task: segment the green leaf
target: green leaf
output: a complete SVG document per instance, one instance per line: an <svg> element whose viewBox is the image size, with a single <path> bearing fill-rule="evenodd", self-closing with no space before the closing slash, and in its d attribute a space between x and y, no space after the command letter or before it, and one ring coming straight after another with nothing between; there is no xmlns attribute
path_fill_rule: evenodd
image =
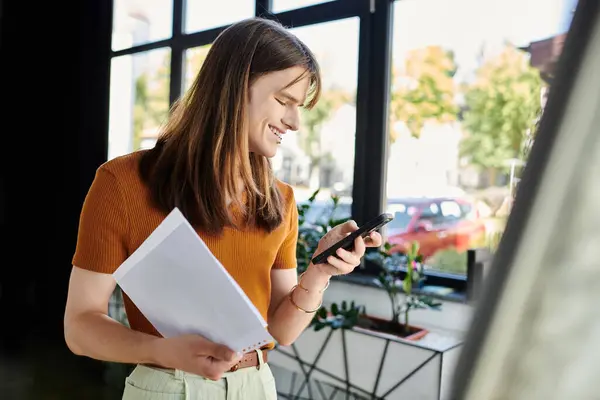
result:
<svg viewBox="0 0 600 400"><path fill-rule="evenodd" d="M309 200L308 198L309 203L313 203L315 200L317 196L320 191L320 188L318 189L314 192L313 193L309 198Z"/></svg>
<svg viewBox="0 0 600 400"><path fill-rule="evenodd" d="M418 258L419 246L419 242L415 241L414 240L411 244L410 253L409 253L412 260L415 260L417 256Z"/></svg>
<svg viewBox="0 0 600 400"><path fill-rule="evenodd" d="M318 317L323 318L321 319L326 319L328 315L327 309L325 307L321 307L317 312Z"/></svg>
<svg viewBox="0 0 600 400"><path fill-rule="evenodd" d="M411 293L412 289L412 283L410 279L405 279L402 281L402 285L404 293L408 294ZM407 276L408 278L408 275Z"/></svg>
<svg viewBox="0 0 600 400"><path fill-rule="evenodd" d="M339 313L339 309L337 303L332 303L331 306L331 313L335 316L337 316Z"/></svg>
<svg viewBox="0 0 600 400"><path fill-rule="evenodd" d="M412 271L412 277L413 281L419 281L420 277L420 274L418 270L414 269Z"/></svg>

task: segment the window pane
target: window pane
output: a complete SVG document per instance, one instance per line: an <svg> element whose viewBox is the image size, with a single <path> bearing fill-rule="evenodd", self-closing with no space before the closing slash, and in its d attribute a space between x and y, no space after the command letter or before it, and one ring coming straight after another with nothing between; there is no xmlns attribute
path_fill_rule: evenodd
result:
<svg viewBox="0 0 600 400"><path fill-rule="evenodd" d="M172 32L172 0L114 0L113 24L112 47L115 51L146 43L169 38Z"/></svg>
<svg viewBox="0 0 600 400"><path fill-rule="evenodd" d="M216 1L207 2L206 0L186 0L186 12L185 31L188 33L206 30L230 24L246 18L253 17L255 12L255 0L238 0Z"/></svg>
<svg viewBox="0 0 600 400"><path fill-rule="evenodd" d="M527 159L527 150L533 138L548 87L552 80L552 68L561 50L574 2L562 0L513 0L501 2L489 0L402 0L394 3L394 19L387 183L387 209L397 216L387 233L389 242L395 245L394 251L401 251L413 241L419 242L427 267L452 273L464 274L466 270L466 250L470 248L494 247L502 233L508 216L519 175Z"/></svg>
<svg viewBox="0 0 600 400"><path fill-rule="evenodd" d="M168 113L169 105L170 59L170 49L158 49L152 51L113 58L111 68L110 106L109 129L109 159L140 149L154 147L159 127L164 123Z"/></svg>
<svg viewBox="0 0 600 400"><path fill-rule="evenodd" d="M317 4L328 2L334 0L273 0L272 5L273 3L273 12L276 13L305 7Z"/></svg>
<svg viewBox="0 0 600 400"><path fill-rule="evenodd" d="M358 61L358 44L359 18L343 20L298 28L292 30L314 53L321 67L323 84L323 90L321 98L317 105L310 111L303 110L299 132L291 132L286 135L276 156L272 161L277 177L294 186L296 198L299 203L305 202L315 190L321 189L316 202L306 219L309 224L328 217L332 208L331 195L341 196L340 203L332 217L341 219L349 217L351 212L354 159L356 108L355 103Z"/></svg>
<svg viewBox="0 0 600 400"><path fill-rule="evenodd" d="M207 45L203 46L197 47L186 50L185 55L185 69L184 71L185 75L184 86L184 90L187 91L193 82L197 75L207 55L211 45Z"/></svg>

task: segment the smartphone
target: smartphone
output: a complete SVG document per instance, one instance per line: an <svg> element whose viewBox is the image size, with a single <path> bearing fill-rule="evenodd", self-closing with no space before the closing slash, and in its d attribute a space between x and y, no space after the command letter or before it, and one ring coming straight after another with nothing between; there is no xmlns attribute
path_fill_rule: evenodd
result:
<svg viewBox="0 0 600 400"><path fill-rule="evenodd" d="M377 217L361 226L361 227L316 256L310 261L314 264L326 263L328 257L332 255L337 257L336 251L340 248L344 248L345 250L349 250L353 249L355 239L360 236L363 238L367 237L369 234L379 229L394 219L394 217L390 214L384 213Z"/></svg>

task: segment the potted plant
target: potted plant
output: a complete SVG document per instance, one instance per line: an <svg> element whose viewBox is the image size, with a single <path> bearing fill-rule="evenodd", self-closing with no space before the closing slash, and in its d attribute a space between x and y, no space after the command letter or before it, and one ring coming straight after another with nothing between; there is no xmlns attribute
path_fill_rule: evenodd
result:
<svg viewBox="0 0 600 400"><path fill-rule="evenodd" d="M422 328L411 326L409 322L410 312L415 309L439 309L442 303L429 296L416 293L414 289L421 287L425 279L423 272L423 259L419 252L419 243L414 242L405 254L400 253L390 254L391 244L385 243L382 249L368 253L366 257L381 267L381 271L377 281L386 292L389 298L392 311L392 316L390 320L386 320L367 315L364 305L356 305L354 301L342 301L339 305L335 303L331 304L328 310L324 305L316 314L311 325L317 331L327 326L333 329L341 328L350 329L355 326L380 332L392 334L408 340L417 340L425 335L428 331ZM306 216L313 206L319 189L311 195L307 202L298 206L299 220L300 227L297 250L298 266L299 274L305 271L317 247L319 241L325 233L338 224L346 221L350 218L334 219L335 212L339 204L339 197L331 196L332 207L328 209L315 221L307 221ZM399 278L404 272L404 278Z"/></svg>
<svg viewBox="0 0 600 400"><path fill-rule="evenodd" d="M439 310L442 303L435 298L418 292L425 280L423 258L419 251L419 242L412 242L405 254L399 253L390 254L392 245L386 242L381 250L369 253L366 257L380 266L382 270L378 277L377 282L386 292L390 301L392 316L390 320L384 320L368 316L368 324L367 328L396 335L408 340L418 340L428 333L426 329L410 325L410 312L415 309L430 309ZM404 277L400 278L403 273Z"/></svg>
<svg viewBox="0 0 600 400"><path fill-rule="evenodd" d="M313 329L318 330L328 326L334 329L340 328L349 329L355 326L373 331L395 335L406 340L418 340L428 333L427 329L410 325L410 312L415 309L428 309L439 310L442 303L433 297L416 292L422 285L425 280L423 269L422 257L418 252L418 243L414 241L406 254L390 254L391 244L385 243L382 250L367 254L367 258L381 266L382 270L377 279L378 284L385 289L389 299L393 317L387 320L368 315L364 306L357 306L353 300L348 308L348 301L343 301L339 307L337 303L331 304L330 309L323 307L318 311L312 323ZM402 272L405 276L400 279Z"/></svg>

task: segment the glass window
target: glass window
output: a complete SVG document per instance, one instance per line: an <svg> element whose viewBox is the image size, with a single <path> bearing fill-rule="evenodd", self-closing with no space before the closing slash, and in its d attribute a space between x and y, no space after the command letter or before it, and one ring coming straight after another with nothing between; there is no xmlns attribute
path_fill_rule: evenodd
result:
<svg viewBox="0 0 600 400"><path fill-rule="evenodd" d="M427 207L422 215L441 223L432 226L404 223L390 239L397 244L394 251L401 251L406 242L419 241L428 267L454 273L466 273L466 249L481 247L495 247L508 217L519 175L527 160L528 149L535 136L536 124L541 114L547 89L551 83L554 64L561 51L573 6L566 7L564 0L511 0L500 2L488 0L403 0L394 3L394 16L387 180L388 207L416 198L439 204L439 210Z"/></svg>
<svg viewBox="0 0 600 400"><path fill-rule="evenodd" d="M273 13L277 13L290 10L295 9L301 8L317 4L328 2L333 0L273 0L272 3Z"/></svg>
<svg viewBox="0 0 600 400"><path fill-rule="evenodd" d="M462 214L460 206L454 201L442 201L440 204L441 211L443 216L449 218L460 218Z"/></svg>
<svg viewBox="0 0 600 400"><path fill-rule="evenodd" d="M170 66L170 49L158 49L152 51L112 58L111 71L109 129L109 144L108 155L109 159L137 150L154 146L160 126L165 122L169 107Z"/></svg>
<svg viewBox="0 0 600 400"><path fill-rule="evenodd" d="M184 90L187 91L190 87L195 79L210 49L211 45L200 46L186 50L185 54L184 85Z"/></svg>
<svg viewBox="0 0 600 400"><path fill-rule="evenodd" d="M116 51L138 45L169 38L172 34L172 19L173 15L172 8L173 0L114 0L112 44L112 49Z"/></svg>
<svg viewBox="0 0 600 400"><path fill-rule="evenodd" d="M206 0L186 0L185 29L186 33L190 33L223 26L233 23L246 18L253 17L255 13L255 0L238 0L216 1L207 2Z"/></svg>
<svg viewBox="0 0 600 400"><path fill-rule="evenodd" d="M331 195L340 196L340 205L334 218L345 218L350 216L352 189L353 182L356 110L355 102L358 64L358 46L359 18L353 18L293 29L292 30L312 51L318 60L322 71L323 89L321 99L311 111L302 110L300 131L288 133L282 142L279 153L272 160L275 173L280 179L294 186L297 202L305 202L315 190L321 189L316 201L324 203L324 207L331 202Z"/></svg>

